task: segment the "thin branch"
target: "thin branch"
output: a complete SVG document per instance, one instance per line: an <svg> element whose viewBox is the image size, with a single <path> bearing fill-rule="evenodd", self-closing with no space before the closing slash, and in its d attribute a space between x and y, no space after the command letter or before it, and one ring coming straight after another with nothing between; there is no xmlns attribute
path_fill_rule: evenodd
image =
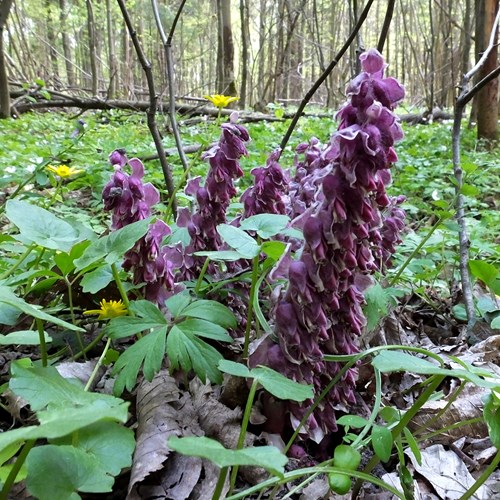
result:
<svg viewBox="0 0 500 500"><path fill-rule="evenodd" d="M397 0L389 0L388 4L381 33L378 42L377 46L377 50L382 53L388 34L393 15L394 11L395 1Z"/></svg>
<svg viewBox="0 0 500 500"><path fill-rule="evenodd" d="M299 106L292 121L281 142L280 147L281 151L283 151L287 144L301 116L304 109L315 93L328 76L333 70L356 37L356 36L365 20L374 1L375 0L369 0L366 5L351 33L345 43L330 64L306 94Z"/></svg>
<svg viewBox="0 0 500 500"><path fill-rule="evenodd" d="M169 117L174 137L184 171L189 170L187 159L184 153L183 146L176 118L175 96L174 81L174 75L172 51L172 40L177 22L183 9L186 0L182 0L177 12L169 34L168 39L165 34L159 13L157 0L152 0L152 6L156 24L165 50L167 67L167 76L169 91Z"/></svg>
<svg viewBox="0 0 500 500"><path fill-rule="evenodd" d="M119 6L134 46L137 55L146 77L150 99L149 106L146 112L148 127L152 136L159 156L159 160L161 165L168 193L171 198L174 196L175 190L172 174L170 167L166 159L164 146L156 122L156 115L158 99L155 89L151 63L147 59L138 39L137 34L132 25L131 20L124 2L124 0L117 0ZM172 208L175 215L176 212L176 201L172 198Z"/></svg>
<svg viewBox="0 0 500 500"><path fill-rule="evenodd" d="M460 145L461 137L461 124L465 105L488 83L500 74L500 67L496 68L468 91L469 82L485 63L494 46L500 18L500 8L493 23L488 46L477 63L469 72L464 75L455 105L452 139L453 167L456 182L455 190L457 200L456 204L457 210L456 218L459 226L459 264L464 302L468 320L467 333L470 337L476 319L469 267L469 240L467 226L465 218L465 208L464 197L462 193L463 181L463 171L461 165Z"/></svg>

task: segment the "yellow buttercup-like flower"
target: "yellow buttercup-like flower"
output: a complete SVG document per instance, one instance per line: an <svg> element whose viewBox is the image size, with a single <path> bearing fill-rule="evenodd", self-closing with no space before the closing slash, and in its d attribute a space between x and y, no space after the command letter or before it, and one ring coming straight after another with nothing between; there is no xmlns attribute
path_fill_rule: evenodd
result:
<svg viewBox="0 0 500 500"><path fill-rule="evenodd" d="M51 171L53 173L61 178L68 178L77 174L81 173L83 170L75 168L76 167L69 167L66 165L61 164L63 165L53 166L51 165L47 166L47 170Z"/></svg>
<svg viewBox="0 0 500 500"><path fill-rule="evenodd" d="M238 100L240 98L236 97L228 96L216 94L212 95L207 95L203 96L203 97L211 102L219 109L227 107L230 103Z"/></svg>
<svg viewBox="0 0 500 500"><path fill-rule="evenodd" d="M117 301L112 300L108 301L104 299L100 301L101 309L91 310L85 311L84 314L89 315L93 315L97 314L99 320L115 318L121 316L126 315L128 311L126 307L121 300Z"/></svg>

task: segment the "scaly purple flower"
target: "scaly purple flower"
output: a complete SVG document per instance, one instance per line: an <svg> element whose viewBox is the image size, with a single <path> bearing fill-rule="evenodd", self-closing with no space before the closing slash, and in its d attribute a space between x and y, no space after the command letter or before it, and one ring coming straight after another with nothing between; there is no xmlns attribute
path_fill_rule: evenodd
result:
<svg viewBox="0 0 500 500"><path fill-rule="evenodd" d="M391 200L384 191L391 179L388 168L398 159L392 145L402 138L402 131L392 111L404 95L404 88L393 78L384 78L385 64L381 55L374 49L361 55L362 73L352 81L347 90L350 101L338 114L340 125L326 149L320 149L316 139L308 145L300 145L297 152L306 154L305 161L298 164L294 180L292 206L303 230L305 243L299 260L290 265L288 289L276 309L276 327L277 345L268 340L262 343L251 358L251 364L267 364L295 380L313 384L316 394L320 393L341 368L338 364L324 361L324 354L352 354L358 352L358 338L367 322L361 308L364 302L363 292L371 282L370 276L388 261L403 225L404 213L398 206L400 198ZM356 369L350 369L329 393L308 420L306 430L310 437L319 442L325 434L336 430L335 409L350 406L356 401L355 392ZM292 425L296 425L312 402L308 401L301 405L289 405Z"/></svg>

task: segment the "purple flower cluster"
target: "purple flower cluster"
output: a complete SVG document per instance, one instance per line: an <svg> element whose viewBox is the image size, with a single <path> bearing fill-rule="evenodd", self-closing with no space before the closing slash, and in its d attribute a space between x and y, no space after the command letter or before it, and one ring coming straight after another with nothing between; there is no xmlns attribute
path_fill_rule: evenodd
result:
<svg viewBox="0 0 500 500"><path fill-rule="evenodd" d="M306 160L298 165L295 181L295 195L300 199L291 201L303 229L305 243L299 260L290 264L288 289L276 310L276 328L277 344L263 343L255 353L251 364L267 364L295 380L312 384L318 395L340 369L338 364L324 362L324 354L350 354L358 352L358 338L366 323L362 308L364 302L363 291L371 282L370 275L381 268L393 251L403 225L404 213L398 206L402 199L389 200L385 189L391 179L389 169L397 159L393 146L403 135L392 109L404 96L404 88L394 78L384 78L385 65L382 56L374 49L360 56L363 71L347 88L350 101L339 113L340 125L327 147L321 150L315 140L298 150L306 153ZM356 371L350 369L329 393L306 423L309 436L318 441L327 433L336 430L335 409L353 404L356 400L354 392ZM292 424L297 424L311 401L301 405L290 405Z"/></svg>
<svg viewBox="0 0 500 500"><path fill-rule="evenodd" d="M253 215L265 213L276 214L285 214L288 200L286 194L288 190L289 179L286 173L281 167L278 162L281 150L277 149L269 156L265 167L259 167L252 169L251 173L254 177L254 184L244 192L240 199L244 206L243 219Z"/></svg>
<svg viewBox="0 0 500 500"><path fill-rule="evenodd" d="M129 224L148 218L151 214L151 207L160 201L159 192L151 183L143 184L144 167L141 161L136 158L128 160L123 150L116 150L110 154L109 159L115 170L113 177L105 187L102 194L105 210L112 211L112 229L117 230ZM123 266L126 271L132 270L135 284L144 284L144 294L147 299L162 305L174 287L173 263L167 258L168 248L162 245L163 239L171 233L169 226L159 219L149 226L147 234L138 241L130 251L126 252ZM122 170L128 164L131 169L131 176Z"/></svg>
<svg viewBox="0 0 500 500"><path fill-rule="evenodd" d="M240 157L248 154L245 145L250 139L247 129L236 123L238 116L236 112L231 114L229 121L221 125L222 133L218 144L204 154L204 159L208 159L210 166L205 183L202 187L200 177L192 179L186 187L185 193L195 197L197 204L197 210L191 215L186 208L179 211L177 222L179 227L187 227L191 240L185 252L182 274L184 278L191 278L202 263L201 259L189 257L192 253L204 250L218 250L221 246L221 239L216 229L218 225L226 222L226 212L231 200L238 193L233 181L243 175L239 162Z"/></svg>

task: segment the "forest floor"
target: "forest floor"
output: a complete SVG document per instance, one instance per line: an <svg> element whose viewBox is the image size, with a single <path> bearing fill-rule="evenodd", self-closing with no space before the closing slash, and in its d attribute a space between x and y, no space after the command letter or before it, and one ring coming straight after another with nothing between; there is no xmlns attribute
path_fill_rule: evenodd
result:
<svg viewBox="0 0 500 500"><path fill-rule="evenodd" d="M362 350L393 344L421 348L442 361L442 365L403 365L408 359L387 355L375 372L369 356L358 363L357 406L337 408L338 415L362 416L363 421L350 420L320 446L308 441L301 447L306 453L290 456L285 468L288 480L260 489L270 474L262 468L242 466L230 498L292 498L306 500L349 498L330 492L326 474L292 475L295 470L322 465L340 442L353 442L363 427L370 431L362 447L361 466L375 465L370 474L399 490L407 473L416 498L435 499L462 498L484 472L490 476L470 498L500 498L500 471L496 470L500 432L499 402L489 381L500 377L500 189L499 152L477 147L474 129L463 129L462 156L472 277L477 321L469 333L460 290L458 235L454 214L455 191L451 159L451 122L405 126L405 138L397 147L399 160L392 170L393 182L389 194L406 196L407 228L389 271L366 297L367 330L360 340ZM40 357L39 335L42 318L30 308L12 320L7 287L65 324L46 326L47 356L65 380L77 378L94 393L112 394L114 381L110 367L133 340L117 336L103 358L102 322L86 320L85 311L97 309L99 300L120 297L110 275L107 288L82 282L70 265L65 275L63 252L43 251L35 244L24 259L13 235L17 234L15 213L4 210L7 200L15 198L49 209L60 220L73 220L100 236L110 227L109 214L102 210L101 191L113 173L107 157L116 148L125 148L129 157L147 158L156 152L143 119L134 114L101 112L82 115L83 128L65 114L27 114L17 121L0 121L0 202L3 228L0 238L0 405L0 484L5 482L12 467L7 463L21 445L10 454L1 445L9 430L47 424L37 410L51 411L50 397L41 403L43 389L23 372L27 364L13 371L12 361L25 359L38 366ZM237 443L249 386L241 378L225 375L223 384L203 384L196 378L171 376L165 364L150 382L141 377L120 396L129 403L125 427L136 432L137 443L132 466L120 461L130 450L126 436L113 428L101 445L105 452L95 460L108 460L113 466L96 483L102 484L112 476L117 476L111 493L94 493L89 485L100 474L88 466L89 484L79 477L69 486L42 486L47 474L54 476L58 461L46 449L44 468L33 458L27 462L29 479L14 485L9 498L29 498L34 490L39 498L51 498L51 488L57 488L59 498L98 498L211 499L220 471L207 457L216 455L215 451L181 454L168 448L167 437L187 428L193 436L209 435L229 448ZM249 123L249 155L240 162L245 174L237 186L240 194L252 182L250 169L264 165L268 154L278 145L287 123ZM321 117L302 120L281 160L282 168L293 168L294 147L314 136L326 144L337 123ZM248 438L252 444L284 446L283 437L265 428L259 398L250 419ZM186 145L199 144L205 147L218 139L218 128L210 121L182 127ZM393 430L417 404L418 410L395 441L390 440L388 456L374 440L388 438L379 428ZM395 494L365 480L358 498L393 499ZM159 162L145 161L145 181L151 182L165 195ZM80 172L60 182L46 168L63 164ZM198 152L189 157L192 176L206 174L207 164ZM65 445L64 437L49 433L21 439L39 439L38 444ZM228 360L241 350L240 339L232 346L215 342ZM168 157L178 183L184 173L177 156ZM440 375L439 386L423 401L419 398ZM65 325L84 325L85 329L78 339ZM378 425L370 420L375 405L393 410L376 414ZM174 147L164 122L166 147ZM78 360L73 359L83 346L90 346ZM119 411L109 400L105 411ZM159 215L168 211L166 204L159 204ZM225 496L229 488L227 478L221 490ZM53 239L57 240L59 227L53 226ZM235 214L240 207L235 203L230 210ZM180 193L181 204L189 200ZM381 372L380 385L374 381Z"/></svg>

